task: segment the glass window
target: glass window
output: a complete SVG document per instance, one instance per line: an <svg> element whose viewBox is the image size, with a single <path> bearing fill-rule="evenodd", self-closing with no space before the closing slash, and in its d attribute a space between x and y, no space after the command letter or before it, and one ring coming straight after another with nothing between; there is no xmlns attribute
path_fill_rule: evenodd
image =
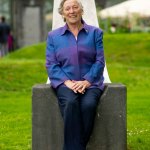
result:
<svg viewBox="0 0 150 150"><path fill-rule="evenodd" d="M5 16L6 20L10 23L10 0L0 0L0 16Z"/></svg>

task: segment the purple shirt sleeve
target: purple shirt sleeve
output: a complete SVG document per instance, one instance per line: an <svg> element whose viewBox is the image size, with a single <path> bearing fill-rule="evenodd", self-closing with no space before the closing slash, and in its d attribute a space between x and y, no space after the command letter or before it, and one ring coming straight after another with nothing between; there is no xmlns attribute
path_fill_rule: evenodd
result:
<svg viewBox="0 0 150 150"><path fill-rule="evenodd" d="M95 35L96 55L95 63L93 64L88 73L85 74L83 78L84 79L88 81L93 84L96 83L94 84L98 83L97 81L99 80L100 82L99 78L102 77L103 72L105 64L104 56L103 43L103 32L100 30L96 30Z"/></svg>
<svg viewBox="0 0 150 150"><path fill-rule="evenodd" d="M47 39L46 55L46 66L49 78L49 79L53 81L52 83L51 81L52 86L55 88L62 84L63 82L64 84L64 81L69 79L60 67L60 65L56 58L55 54L54 43L53 45L53 40L50 33L49 32Z"/></svg>

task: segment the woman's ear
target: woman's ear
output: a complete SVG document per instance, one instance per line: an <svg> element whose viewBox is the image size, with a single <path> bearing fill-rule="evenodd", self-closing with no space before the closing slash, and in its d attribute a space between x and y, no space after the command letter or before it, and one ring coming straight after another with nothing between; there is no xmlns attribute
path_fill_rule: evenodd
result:
<svg viewBox="0 0 150 150"><path fill-rule="evenodd" d="M62 14L63 21L66 22L66 20L64 16Z"/></svg>
<svg viewBox="0 0 150 150"><path fill-rule="evenodd" d="M84 11L82 9L81 15L85 14L84 13Z"/></svg>

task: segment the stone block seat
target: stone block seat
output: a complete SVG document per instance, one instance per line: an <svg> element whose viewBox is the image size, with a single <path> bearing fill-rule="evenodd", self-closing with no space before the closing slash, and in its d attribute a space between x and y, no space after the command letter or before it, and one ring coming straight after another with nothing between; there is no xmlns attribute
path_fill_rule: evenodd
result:
<svg viewBox="0 0 150 150"><path fill-rule="evenodd" d="M100 102L98 106L93 131L88 145L87 150L127 150L126 127L126 86L122 84L117 84L111 83L109 84L105 84L105 88L101 98L100 97ZM62 150L63 142L63 123L58 104L57 99L53 90L49 84L38 84L33 86L32 93L32 150Z"/></svg>

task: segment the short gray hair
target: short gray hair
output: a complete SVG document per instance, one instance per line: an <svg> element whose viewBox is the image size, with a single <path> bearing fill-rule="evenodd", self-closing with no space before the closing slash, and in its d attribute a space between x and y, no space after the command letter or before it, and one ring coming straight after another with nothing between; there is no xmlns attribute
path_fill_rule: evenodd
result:
<svg viewBox="0 0 150 150"><path fill-rule="evenodd" d="M63 13L63 9L64 3L68 0L62 0L59 6L58 11L61 16ZM83 13L83 6L80 0L76 0L78 3ZM64 20L65 22L65 19Z"/></svg>

